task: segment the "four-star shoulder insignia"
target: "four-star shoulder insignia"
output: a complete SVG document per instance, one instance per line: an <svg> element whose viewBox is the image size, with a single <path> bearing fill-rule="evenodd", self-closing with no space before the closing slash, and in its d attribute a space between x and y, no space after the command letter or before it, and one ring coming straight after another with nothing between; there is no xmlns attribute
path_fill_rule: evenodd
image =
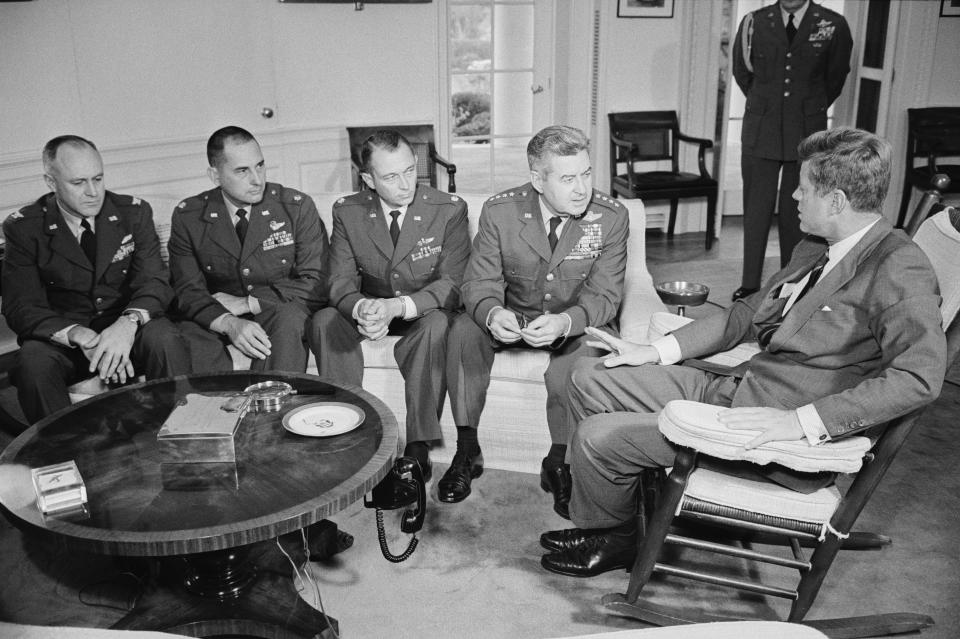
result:
<svg viewBox="0 0 960 639"><path fill-rule="evenodd" d="M18 220L23 218L24 217L22 213L20 211L16 211L9 216L9 219L14 220Z"/></svg>
<svg viewBox="0 0 960 639"><path fill-rule="evenodd" d="M131 198L131 204L135 206L139 206L141 203L141 199L137 197L133 196Z"/></svg>
<svg viewBox="0 0 960 639"><path fill-rule="evenodd" d="M185 201L181 201L177 206L177 208L181 209L185 209L186 207L186 203Z"/></svg>
<svg viewBox="0 0 960 639"><path fill-rule="evenodd" d="M461 199L459 197L455 195L451 195L450 198L452 202L457 202Z"/></svg>
<svg viewBox="0 0 960 639"><path fill-rule="evenodd" d="M338 199L336 203L340 205L341 205L345 202L345 198L342 197Z"/></svg>
<svg viewBox="0 0 960 639"><path fill-rule="evenodd" d="M302 200L303 199L301 195L297 194L299 195L294 195L293 200L296 202L298 202Z"/></svg>

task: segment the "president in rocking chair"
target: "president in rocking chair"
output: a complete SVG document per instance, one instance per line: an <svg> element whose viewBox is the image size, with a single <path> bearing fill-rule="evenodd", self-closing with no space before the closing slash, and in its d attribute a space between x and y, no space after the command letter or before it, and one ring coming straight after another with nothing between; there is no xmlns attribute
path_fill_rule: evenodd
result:
<svg viewBox="0 0 960 639"><path fill-rule="evenodd" d="M718 420L729 428L760 431L744 448L754 448L768 442L806 439L811 446L853 435L875 436L884 423L929 403L938 396L945 372L947 349L938 306L940 300L936 275L921 249L880 215L890 176L890 145L872 134L848 127L815 133L798 144L801 169L799 186L794 193L805 238L794 251L790 262L757 292L736 302L723 312L691 323L648 346L608 337L593 342L613 352L603 359L583 359L574 367L568 388L573 419L579 422L571 445L572 489L570 516L577 528L546 532L539 541L549 551L540 562L550 572L585 577L632 565L637 547L637 491L641 470L671 466L677 450L657 429L657 413L672 399L689 399L729 407L719 411ZM833 481L833 475L796 473L775 464L761 466L740 462L737 472L762 476L794 490L808 493ZM763 349L736 370L722 372L694 359L722 351L753 338Z"/></svg>

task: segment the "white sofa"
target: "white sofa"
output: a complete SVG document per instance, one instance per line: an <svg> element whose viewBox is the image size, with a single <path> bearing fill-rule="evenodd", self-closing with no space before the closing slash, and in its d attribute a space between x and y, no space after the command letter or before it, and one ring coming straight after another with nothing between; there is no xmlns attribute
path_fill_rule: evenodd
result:
<svg viewBox="0 0 960 639"><path fill-rule="evenodd" d="M548 353L532 350L510 350L496 354L487 402L480 425L479 436L487 467L533 473L539 473L540 462L550 444L545 412L546 398L543 374L548 362ZM624 300L620 316L621 330L624 336L637 341L646 341L651 314L667 310L654 290L651 277L646 268L644 207L640 200L621 200L630 212L630 232ZM395 414L403 432L405 417L403 381L393 357L393 346L397 338L388 337L376 342L364 342L365 369L363 387L384 401ZM166 258L165 244L169 236L170 215L181 198L168 195L136 194L153 206L155 222ZM442 421L445 445L435 450L432 457L441 462L449 462L456 439L455 428L447 405ZM331 208L341 193L311 193L329 233L332 227ZM485 195L457 194L468 203L471 237L475 232ZM102 389L94 378L72 388L75 399L97 393ZM0 342L7 351L17 346L4 323L7 339ZM235 366L241 369L250 363L235 352ZM311 357L308 372L315 373L316 369Z"/></svg>

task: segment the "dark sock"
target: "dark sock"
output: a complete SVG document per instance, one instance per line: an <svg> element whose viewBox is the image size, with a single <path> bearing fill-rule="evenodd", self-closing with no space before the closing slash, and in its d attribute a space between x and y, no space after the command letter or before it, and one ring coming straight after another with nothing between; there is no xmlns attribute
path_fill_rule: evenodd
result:
<svg viewBox="0 0 960 639"><path fill-rule="evenodd" d="M469 454L476 454L480 449L477 434L477 429L467 426L457 426L457 449L465 452Z"/></svg>
<svg viewBox="0 0 960 639"><path fill-rule="evenodd" d="M555 467L563 464L566 453L567 446L562 444L552 444L546 458L548 466Z"/></svg>
<svg viewBox="0 0 960 639"><path fill-rule="evenodd" d="M422 469L425 469L429 458L429 451L430 449L427 443L423 441L413 441L407 443L404 450L404 456L411 457L418 461Z"/></svg>
<svg viewBox="0 0 960 639"><path fill-rule="evenodd" d="M637 523L635 519L619 526L609 529L609 533L615 536L624 537L631 537L637 534Z"/></svg>

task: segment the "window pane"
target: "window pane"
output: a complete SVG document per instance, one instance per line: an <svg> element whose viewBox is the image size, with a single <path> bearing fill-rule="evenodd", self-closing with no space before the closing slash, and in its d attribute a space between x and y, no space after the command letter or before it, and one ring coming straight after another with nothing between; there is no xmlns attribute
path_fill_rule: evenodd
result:
<svg viewBox="0 0 960 639"><path fill-rule="evenodd" d="M494 135L506 135L529 134L532 129L532 99L531 86L533 78L532 72L518 72L514 73L495 73L494 78Z"/></svg>
<svg viewBox="0 0 960 639"><path fill-rule="evenodd" d="M488 74L468 74L466 75L456 75L451 78L451 130L454 138L466 136L490 135L490 79Z"/></svg>
<svg viewBox="0 0 960 639"><path fill-rule="evenodd" d="M875 132L879 106L881 84L879 81L863 78L860 83L859 102L857 109L857 117L856 126L867 131Z"/></svg>
<svg viewBox="0 0 960 639"><path fill-rule="evenodd" d="M513 138L498 138L493 141L493 164L495 168L494 183L494 193L523 184L529 181L529 169L526 157L526 145L528 141L528 136Z"/></svg>
<svg viewBox="0 0 960 639"><path fill-rule="evenodd" d="M486 142L480 143L454 140L451 146L451 161L457 165L456 181L458 191L462 193L476 193L483 194L492 193L490 177L490 155L491 149L490 144Z"/></svg>
<svg viewBox="0 0 960 639"><path fill-rule="evenodd" d="M452 71L473 71L490 69L491 61L491 11L489 7L471 6L451 6L449 13L450 17L448 38L449 42L450 63Z"/></svg>
<svg viewBox="0 0 960 639"><path fill-rule="evenodd" d="M524 6L498 6L495 15L494 63L496 69L522 69L533 68L533 39L530 35L534 33L534 9L532 5Z"/></svg>

